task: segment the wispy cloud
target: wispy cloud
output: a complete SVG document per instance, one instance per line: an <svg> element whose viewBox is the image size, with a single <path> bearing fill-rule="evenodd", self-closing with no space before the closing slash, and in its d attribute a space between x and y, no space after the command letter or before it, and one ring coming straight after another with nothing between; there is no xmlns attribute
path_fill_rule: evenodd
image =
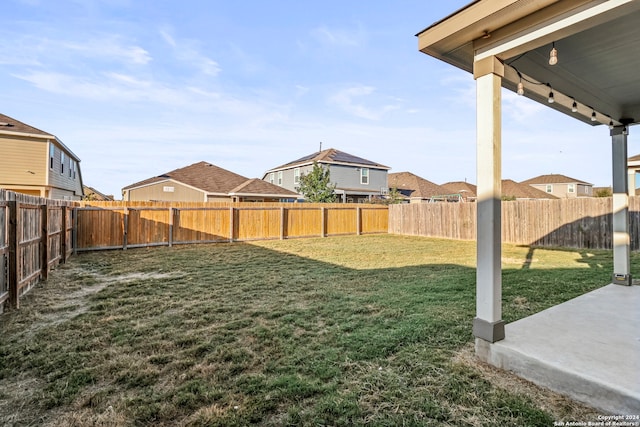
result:
<svg viewBox="0 0 640 427"><path fill-rule="evenodd" d="M312 37L323 44L346 47L357 47L362 46L365 42L367 37L366 32L362 26L358 25L356 28L344 29L330 28L326 26L321 26L313 29L311 32Z"/></svg>
<svg viewBox="0 0 640 427"><path fill-rule="evenodd" d="M356 100L371 95L375 92L375 88L371 86L354 86L341 90L329 97L329 102L338 107L344 111L361 118L372 120L379 120L385 113L401 108L396 104L389 104L378 107L372 107L366 106L362 103L358 103Z"/></svg>
<svg viewBox="0 0 640 427"><path fill-rule="evenodd" d="M508 90L502 90L502 108L507 120L512 120L519 123L531 122L541 113L545 112L546 108L540 104L518 95Z"/></svg>
<svg viewBox="0 0 640 427"><path fill-rule="evenodd" d="M117 60L124 63L143 65L149 63L152 59L148 51L141 47L134 44L130 44L122 40L117 36L108 35L103 37L90 39L82 42L52 41L45 41L50 44L53 51L57 51L62 50L70 52L75 52L85 57L106 59L111 60Z"/></svg>
<svg viewBox="0 0 640 427"><path fill-rule="evenodd" d="M160 35L169 47L171 47L175 58L184 64L187 64L197 69L204 74L210 76L216 76L220 73L221 69L220 65L216 61L201 53L198 42L194 40L182 39L177 39L172 35L170 33L168 29L160 29Z"/></svg>

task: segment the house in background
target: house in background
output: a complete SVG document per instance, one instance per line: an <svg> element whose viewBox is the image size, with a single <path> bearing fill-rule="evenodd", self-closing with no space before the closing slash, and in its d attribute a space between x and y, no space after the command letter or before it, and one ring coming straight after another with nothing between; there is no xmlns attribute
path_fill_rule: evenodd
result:
<svg viewBox="0 0 640 427"><path fill-rule="evenodd" d="M388 194L388 171L390 167L330 148L320 151L271 169L265 172L263 180L291 191L297 192L296 188L300 186L300 177L304 174L310 173L315 162L329 169L330 178L331 182L336 184L335 191L343 203L359 202L364 203Z"/></svg>
<svg viewBox="0 0 640 427"><path fill-rule="evenodd" d="M527 184L537 189L545 192L559 198L593 197L593 184L558 174L548 174L539 176L520 182L523 184Z"/></svg>
<svg viewBox="0 0 640 427"><path fill-rule="evenodd" d="M218 201L231 202L268 202L293 201L298 197L296 193L268 183L256 178L250 179L204 161L135 183L123 188L122 193L123 201L156 201L211 202Z"/></svg>
<svg viewBox="0 0 640 427"><path fill-rule="evenodd" d="M501 192L503 200L533 200L556 199L559 197L540 190L532 186L522 183L518 183L510 179L502 180L502 190Z"/></svg>
<svg viewBox="0 0 640 427"><path fill-rule="evenodd" d="M84 194L84 200L97 201L114 201L114 195L106 195L100 192L94 188L89 186L83 186Z"/></svg>
<svg viewBox="0 0 640 427"><path fill-rule="evenodd" d="M468 202L475 202L477 198L477 190L475 185L471 184L466 181L455 181L442 184L442 187L446 189L448 194L459 194L461 201Z"/></svg>
<svg viewBox="0 0 640 427"><path fill-rule="evenodd" d="M0 150L2 154L0 158L0 188L30 195L53 199L72 200L80 200L83 195L83 187L80 166L80 159L55 136L0 113Z"/></svg>
<svg viewBox="0 0 640 427"><path fill-rule="evenodd" d="M634 196L639 195L639 189L637 187L636 176L640 170L640 154L627 158L628 187L628 191L629 195Z"/></svg>
<svg viewBox="0 0 640 427"><path fill-rule="evenodd" d="M450 195L447 189L412 173L408 172L401 172L397 173L388 173L388 184L390 190L397 189L402 196L404 200L410 203L423 203L441 201L460 201L460 197L456 196Z"/></svg>

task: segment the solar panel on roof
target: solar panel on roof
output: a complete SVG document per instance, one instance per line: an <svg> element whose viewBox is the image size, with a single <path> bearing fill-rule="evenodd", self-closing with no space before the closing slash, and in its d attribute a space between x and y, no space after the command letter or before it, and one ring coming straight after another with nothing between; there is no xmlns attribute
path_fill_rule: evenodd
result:
<svg viewBox="0 0 640 427"><path fill-rule="evenodd" d="M351 155L347 153L337 151L331 158L335 161L350 163L354 163L372 165L377 165L377 163L355 156Z"/></svg>

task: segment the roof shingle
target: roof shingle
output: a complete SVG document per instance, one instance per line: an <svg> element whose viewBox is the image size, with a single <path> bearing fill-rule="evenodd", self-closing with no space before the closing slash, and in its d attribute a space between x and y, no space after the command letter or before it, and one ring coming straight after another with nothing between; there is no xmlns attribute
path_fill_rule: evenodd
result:
<svg viewBox="0 0 640 427"><path fill-rule="evenodd" d="M282 169L286 169L298 165L309 164L313 162L335 164L349 164L359 166L364 166L382 169L390 169L390 167L368 160L356 156L332 148L313 153L298 159L269 170L268 172Z"/></svg>

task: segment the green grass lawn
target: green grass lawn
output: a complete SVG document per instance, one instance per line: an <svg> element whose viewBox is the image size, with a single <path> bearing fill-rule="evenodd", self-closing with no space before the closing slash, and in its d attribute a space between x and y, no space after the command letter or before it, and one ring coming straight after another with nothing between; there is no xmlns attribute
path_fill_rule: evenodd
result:
<svg viewBox="0 0 640 427"><path fill-rule="evenodd" d="M363 425L550 426L554 420L583 420L595 412L481 364L471 357L473 342L471 326L475 310L475 243L415 237L376 235L208 245L87 253L73 258L50 274L49 282L39 285L22 301L21 309L0 316L0 425L190 426L271 425ZM503 251L503 317L508 323L609 283L612 270L611 252L537 249L505 245Z"/></svg>

